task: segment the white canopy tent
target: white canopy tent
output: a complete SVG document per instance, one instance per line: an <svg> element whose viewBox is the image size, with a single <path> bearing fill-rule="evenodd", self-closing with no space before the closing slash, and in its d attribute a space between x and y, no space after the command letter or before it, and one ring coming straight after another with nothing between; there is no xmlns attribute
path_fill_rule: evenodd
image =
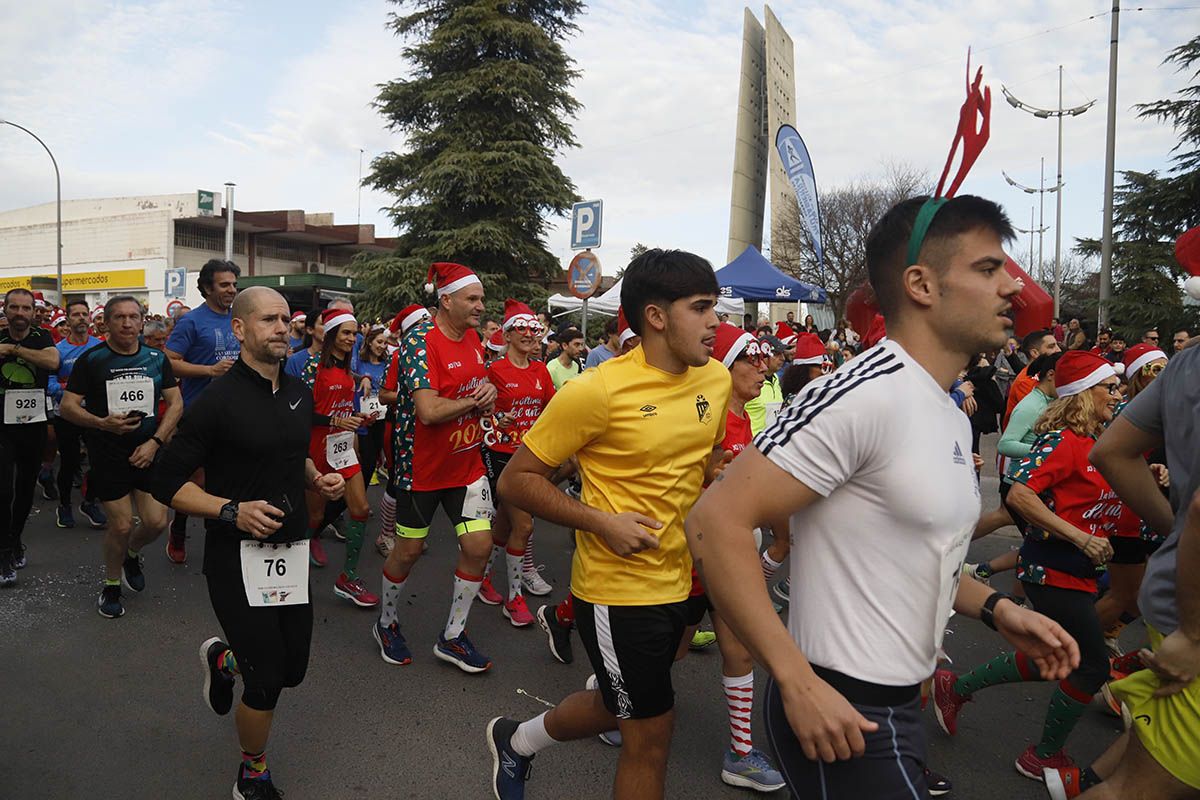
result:
<svg viewBox="0 0 1200 800"><path fill-rule="evenodd" d="M618 313L622 280L617 280L609 290L598 296L591 298L588 302L588 311L614 316ZM548 297L548 303L551 309L560 309L564 311L572 311L582 309L582 300L570 295L556 294ZM741 316L744 312L744 302L740 299L734 298L718 297L717 312L736 315L735 324L740 323Z"/></svg>

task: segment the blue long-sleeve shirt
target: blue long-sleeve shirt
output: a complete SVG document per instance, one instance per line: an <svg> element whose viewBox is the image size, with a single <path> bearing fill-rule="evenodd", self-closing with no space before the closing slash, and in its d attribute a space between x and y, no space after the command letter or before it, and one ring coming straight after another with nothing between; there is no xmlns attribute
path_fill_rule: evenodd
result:
<svg viewBox="0 0 1200 800"><path fill-rule="evenodd" d="M85 343L76 345L71 343L66 337L55 345L60 355L60 365L57 371L50 374L47 387L48 392L55 402L56 407L61 403L63 391L68 381L74 365L78 358L86 352L96 346L102 344L99 338L89 335Z"/></svg>

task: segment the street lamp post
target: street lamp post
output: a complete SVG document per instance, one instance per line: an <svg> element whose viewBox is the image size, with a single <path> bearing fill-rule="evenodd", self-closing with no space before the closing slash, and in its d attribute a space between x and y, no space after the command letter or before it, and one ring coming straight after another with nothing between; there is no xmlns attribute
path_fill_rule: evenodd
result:
<svg viewBox="0 0 1200 800"><path fill-rule="evenodd" d="M1059 193L1063 185L1061 180L1054 186L1048 189L1045 185L1044 166L1044 157L1041 161L1041 174L1039 188L1028 187L1016 181L1002 171L1002 175L1010 185L1023 191L1028 194L1038 193L1040 208L1038 226L1039 237L1038 242L1038 281L1044 283L1042 252L1042 236L1048 228L1044 223L1044 194L1049 193ZM1031 220L1031 229L1034 227Z"/></svg>
<svg viewBox="0 0 1200 800"><path fill-rule="evenodd" d="M1029 234L1029 246L1028 265L1031 270L1034 262L1034 244L1033 235L1038 233L1038 239L1039 243L1038 248L1039 255L1037 261L1037 279L1040 285L1045 283L1041 259L1041 242L1042 234L1049 228L1043 225L1035 227L1034 222L1034 209L1031 205L1031 214L1030 229L1015 228L1016 231L1023 234Z"/></svg>
<svg viewBox="0 0 1200 800"><path fill-rule="evenodd" d="M23 131L33 137L45 150L50 158L55 171L56 179L56 210L57 214L56 225L57 239L56 243L57 287L59 298L59 304L63 303L65 299L63 287L62 264L62 233L61 192L61 179L58 165L54 156L50 149L41 138L28 129L9 120L0 119L0 125L8 125Z"/></svg>
<svg viewBox="0 0 1200 800"><path fill-rule="evenodd" d="M1059 64L1059 100L1057 109L1042 109L1025 103L1014 96L1003 84L1002 91L1008 103L1015 108L1025 111L1040 119L1057 118L1058 122L1057 185L1061 189L1062 181L1062 121L1064 116L1077 116L1087 111L1096 101L1092 100L1083 105L1071 108L1064 108L1062 102L1062 77L1063 67ZM1054 317L1060 316L1061 294L1061 239L1062 191L1057 191L1055 264Z"/></svg>

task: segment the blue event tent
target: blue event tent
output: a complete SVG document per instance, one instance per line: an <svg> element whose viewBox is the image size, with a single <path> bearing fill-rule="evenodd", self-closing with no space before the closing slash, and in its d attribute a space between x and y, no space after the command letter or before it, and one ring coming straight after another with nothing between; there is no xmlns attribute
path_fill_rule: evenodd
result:
<svg viewBox="0 0 1200 800"><path fill-rule="evenodd" d="M733 261L715 273L719 283L721 296L753 302L778 302L782 303L801 302L824 304L829 300L824 288L805 283L785 274L773 266L754 246L750 244L744 252Z"/></svg>

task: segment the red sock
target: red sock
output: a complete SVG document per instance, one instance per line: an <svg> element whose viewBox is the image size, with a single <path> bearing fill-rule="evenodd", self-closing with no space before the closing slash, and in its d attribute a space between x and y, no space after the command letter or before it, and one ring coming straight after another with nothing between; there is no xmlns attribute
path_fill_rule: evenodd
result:
<svg viewBox="0 0 1200 800"><path fill-rule="evenodd" d="M556 608L555 614L558 621L564 625L573 626L575 621L575 617L573 605L573 595L569 593L566 598Z"/></svg>

